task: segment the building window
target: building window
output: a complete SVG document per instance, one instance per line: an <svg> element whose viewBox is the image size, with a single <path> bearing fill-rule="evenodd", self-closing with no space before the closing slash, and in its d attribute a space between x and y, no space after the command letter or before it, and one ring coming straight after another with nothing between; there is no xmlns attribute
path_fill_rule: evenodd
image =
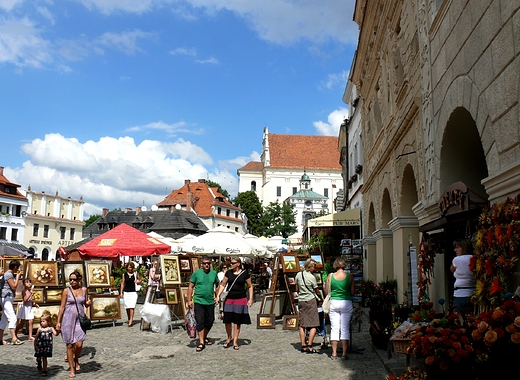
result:
<svg viewBox="0 0 520 380"><path fill-rule="evenodd" d="M221 215L222 209L221 211L221 207L218 207L217 210L217 214L220 215Z"/></svg>
<svg viewBox="0 0 520 380"><path fill-rule="evenodd" d="M20 217L21 215L21 205L17 205L15 209L15 216Z"/></svg>
<svg viewBox="0 0 520 380"><path fill-rule="evenodd" d="M11 232L11 241L18 241L17 235L18 233L18 229L13 228Z"/></svg>
<svg viewBox="0 0 520 380"><path fill-rule="evenodd" d="M292 191L293 196L296 192L297 194L297 187L293 187L292 190Z"/></svg>
<svg viewBox="0 0 520 380"><path fill-rule="evenodd" d="M66 228L64 227L60 227L60 239L63 239L61 240L65 239L66 232Z"/></svg>
<svg viewBox="0 0 520 380"><path fill-rule="evenodd" d="M226 216L228 216L229 218L230 214L230 210L226 210Z"/></svg>
<svg viewBox="0 0 520 380"><path fill-rule="evenodd" d="M328 191L330 189L326 188L324 190L324 196L327 197L329 196Z"/></svg>
<svg viewBox="0 0 520 380"><path fill-rule="evenodd" d="M235 227L235 232L238 232L239 230L239 228L237 227Z"/></svg>
<svg viewBox="0 0 520 380"><path fill-rule="evenodd" d="M239 218L239 214L238 211L235 211L235 218Z"/></svg>
<svg viewBox="0 0 520 380"><path fill-rule="evenodd" d="M49 236L49 225L44 225L43 237L46 238L50 237Z"/></svg>
<svg viewBox="0 0 520 380"><path fill-rule="evenodd" d="M38 237L39 235L39 224L35 223L33 226L33 237Z"/></svg>
<svg viewBox="0 0 520 380"><path fill-rule="evenodd" d="M70 240L74 240L75 236L75 228L71 228L70 231Z"/></svg>
<svg viewBox="0 0 520 380"><path fill-rule="evenodd" d="M0 227L0 240L8 240L6 239L7 227Z"/></svg>
<svg viewBox="0 0 520 380"><path fill-rule="evenodd" d="M252 191L256 191L256 181L251 181L251 189Z"/></svg>
<svg viewBox="0 0 520 380"><path fill-rule="evenodd" d="M276 191L276 195L277 197L281 197L281 187L279 186L277 186Z"/></svg>

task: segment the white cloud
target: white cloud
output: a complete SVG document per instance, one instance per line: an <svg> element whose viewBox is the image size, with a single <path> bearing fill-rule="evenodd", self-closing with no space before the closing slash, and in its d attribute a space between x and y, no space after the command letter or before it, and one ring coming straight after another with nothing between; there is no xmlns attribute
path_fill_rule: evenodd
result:
<svg viewBox="0 0 520 380"><path fill-rule="evenodd" d="M0 0L0 8L6 10L4 11L10 12L17 4L21 4L24 0Z"/></svg>
<svg viewBox="0 0 520 380"><path fill-rule="evenodd" d="M175 135L180 132L184 133L201 134L204 132L202 129L194 129L194 124L189 124L183 121L172 124L168 124L161 121L159 121L140 126L135 126L127 129L126 132L134 132L150 130L160 130L164 131L169 135Z"/></svg>
<svg viewBox="0 0 520 380"><path fill-rule="evenodd" d="M348 112L346 108L340 108L334 111L328 115L327 122L319 121L312 122L317 131L320 135L333 136L338 136L340 126L344 120L347 116Z"/></svg>
<svg viewBox="0 0 520 380"><path fill-rule="evenodd" d="M109 32L105 33L93 42L96 44L107 47L112 47L117 49L125 53L131 55L136 53L134 52L142 52L142 50L137 43L138 39L151 39L155 37L154 33L145 32L137 29L136 30L119 33Z"/></svg>
<svg viewBox="0 0 520 380"><path fill-rule="evenodd" d="M181 55L195 57L197 56L197 50L194 48L188 48L180 47L170 51L170 54L175 55Z"/></svg>
<svg viewBox="0 0 520 380"><path fill-rule="evenodd" d="M28 67L39 68L53 61L50 51L50 42L41 37L41 32L29 18L17 19L10 19L0 18L0 63L10 63L20 67Z"/></svg>
<svg viewBox="0 0 520 380"><path fill-rule="evenodd" d="M55 18L53 14L51 13L47 7L37 6L36 8L39 13L53 25L55 24Z"/></svg>
<svg viewBox="0 0 520 380"><path fill-rule="evenodd" d="M348 80L349 75L349 71L343 70L341 73L329 74L326 81L323 82L323 84L327 89L331 89L335 87L336 85L345 86L345 84Z"/></svg>
<svg viewBox="0 0 520 380"><path fill-rule="evenodd" d="M231 192L238 188L237 179L228 171L205 166L214 164L211 158L201 147L182 139L169 143L152 140L145 140L138 144L131 137L104 137L96 141L81 142L74 138L68 138L58 134L48 134L42 139L36 139L22 146L22 150L29 156L29 160L25 162L21 168L6 168L6 176L12 181L26 187L30 185L33 190L54 193L58 190L61 195L78 199L82 196L89 208L98 212L104 207L135 207L143 204L150 206L162 200L165 195L165 189L173 190L182 186L185 179L195 179L211 177Z"/></svg>
<svg viewBox="0 0 520 380"><path fill-rule="evenodd" d="M114 12L121 11L140 14L152 10L155 6L168 1L162 0L77 0L85 6L88 10L96 9L105 14L110 14Z"/></svg>
<svg viewBox="0 0 520 380"><path fill-rule="evenodd" d="M203 60L196 60L195 62L202 64L219 64L219 63L218 59L214 58L215 57L210 57L210 58Z"/></svg>
<svg viewBox="0 0 520 380"><path fill-rule="evenodd" d="M219 163L219 167L224 169L231 170L235 170L235 171L241 167L252 161L260 161L260 155L258 152L254 151L248 156L238 156L238 157L227 160L220 160Z"/></svg>

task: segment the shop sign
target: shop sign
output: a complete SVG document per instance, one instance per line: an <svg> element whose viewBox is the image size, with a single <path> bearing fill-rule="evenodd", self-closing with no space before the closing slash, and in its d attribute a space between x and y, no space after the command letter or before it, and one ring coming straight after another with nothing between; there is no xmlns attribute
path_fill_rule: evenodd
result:
<svg viewBox="0 0 520 380"><path fill-rule="evenodd" d="M456 182L446 188L446 189L441 197L438 205L441 216L460 212L469 210L469 196L467 186L462 182Z"/></svg>

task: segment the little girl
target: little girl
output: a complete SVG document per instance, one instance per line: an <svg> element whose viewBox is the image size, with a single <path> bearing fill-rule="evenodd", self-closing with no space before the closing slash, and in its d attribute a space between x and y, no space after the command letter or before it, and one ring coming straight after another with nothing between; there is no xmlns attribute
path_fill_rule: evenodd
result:
<svg viewBox="0 0 520 380"><path fill-rule="evenodd" d="M38 371L41 371L41 376L47 376L47 358L52 357L53 339L53 335L58 335L58 333L52 325L52 319L50 314L46 313L41 315L40 322L40 327L37 332L34 342L35 353L34 355L37 359L37 367ZM43 360L43 366L41 365Z"/></svg>
<svg viewBox="0 0 520 380"><path fill-rule="evenodd" d="M33 336L33 327L34 313L32 309L34 305L37 309L40 306L34 302L32 298L33 296L33 289L34 287L30 278L24 278L24 289L22 293L23 299L23 306L19 310L17 316L19 320L15 331L15 335L18 336L19 331L21 330L26 321L28 321L28 330L29 340L32 341L34 340Z"/></svg>

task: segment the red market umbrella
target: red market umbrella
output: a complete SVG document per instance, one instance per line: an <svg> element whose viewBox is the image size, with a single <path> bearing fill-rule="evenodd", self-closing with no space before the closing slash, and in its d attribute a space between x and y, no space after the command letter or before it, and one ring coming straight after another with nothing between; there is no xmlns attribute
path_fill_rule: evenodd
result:
<svg viewBox="0 0 520 380"><path fill-rule="evenodd" d="M170 246L132 227L125 224L121 224L77 248L81 255L87 255L91 257L105 257L105 258L121 256L148 256L156 254L168 254L172 251Z"/></svg>

